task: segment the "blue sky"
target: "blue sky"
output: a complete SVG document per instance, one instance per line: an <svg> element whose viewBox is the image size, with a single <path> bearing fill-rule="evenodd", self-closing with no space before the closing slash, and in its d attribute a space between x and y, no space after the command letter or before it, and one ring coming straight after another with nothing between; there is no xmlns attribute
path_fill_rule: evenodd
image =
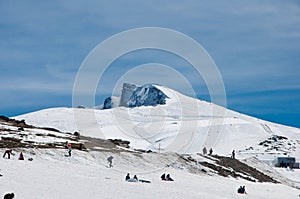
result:
<svg viewBox="0 0 300 199"><path fill-rule="evenodd" d="M12 116L45 108L60 106L72 106L72 92L75 76L82 62L91 50L102 41L114 34L133 28L144 27L162 27L177 30L191 37L203 46L213 59L218 67L223 78L227 95L227 107L231 109L270 121L300 127L300 27L300 1L294 1L176 1L73 1L8 1L0 0L0 67L1 71L0 86L1 91L0 110L1 115ZM105 97L111 94L113 86L123 73L135 66L151 62L155 62L173 66L181 73L191 77L190 81L199 98L209 99L209 94L204 82L193 76L193 72L187 64L175 57L167 53L149 50L122 57L113 64L98 88L96 102L101 103ZM173 88L184 92L180 84L172 83ZM121 71L119 65L123 66ZM141 77L146 74L141 73Z"/></svg>

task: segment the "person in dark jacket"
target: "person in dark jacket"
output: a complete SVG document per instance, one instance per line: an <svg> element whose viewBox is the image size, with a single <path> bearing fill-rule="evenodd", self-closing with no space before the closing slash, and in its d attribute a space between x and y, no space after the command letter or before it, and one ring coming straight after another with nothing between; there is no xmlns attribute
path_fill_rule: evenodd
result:
<svg viewBox="0 0 300 199"><path fill-rule="evenodd" d="M238 193L242 194L243 190L242 186L240 186L237 191Z"/></svg>
<svg viewBox="0 0 300 199"><path fill-rule="evenodd" d="M212 155L213 151L212 147L211 149L210 147L209 154L210 155Z"/></svg>
<svg viewBox="0 0 300 199"><path fill-rule="evenodd" d="M134 175L133 179L137 179L135 180L138 181L138 179L136 175Z"/></svg>
<svg viewBox="0 0 300 199"><path fill-rule="evenodd" d="M9 194L5 194L4 199L13 199L14 197L14 193L7 193Z"/></svg>
<svg viewBox="0 0 300 199"><path fill-rule="evenodd" d="M128 181L130 178L130 174L128 173L125 178L125 181Z"/></svg>
<svg viewBox="0 0 300 199"><path fill-rule="evenodd" d="M12 149L6 149L4 154L3 157L4 159L6 157L6 153L8 155L8 159L10 159L10 155L12 154Z"/></svg>
<svg viewBox="0 0 300 199"><path fill-rule="evenodd" d="M234 151L233 149L231 158L234 159L235 159L235 149Z"/></svg>
<svg viewBox="0 0 300 199"><path fill-rule="evenodd" d="M167 174L166 179L166 181L174 181L170 176L170 174Z"/></svg>
<svg viewBox="0 0 300 199"><path fill-rule="evenodd" d="M165 173L161 175L161 180L166 180Z"/></svg>
<svg viewBox="0 0 300 199"><path fill-rule="evenodd" d="M109 162L109 167L113 167L112 163L113 157L114 156L110 156L107 158L108 164Z"/></svg>
<svg viewBox="0 0 300 199"><path fill-rule="evenodd" d="M205 146L203 149L203 155L206 155L207 154L207 150Z"/></svg>
<svg viewBox="0 0 300 199"><path fill-rule="evenodd" d="M245 186L243 186L242 189L244 194L248 194L247 193L245 189Z"/></svg>

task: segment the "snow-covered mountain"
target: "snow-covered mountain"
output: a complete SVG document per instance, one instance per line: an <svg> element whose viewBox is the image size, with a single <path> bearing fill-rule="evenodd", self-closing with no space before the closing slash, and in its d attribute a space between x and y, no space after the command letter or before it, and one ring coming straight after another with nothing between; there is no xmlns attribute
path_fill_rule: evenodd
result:
<svg viewBox="0 0 300 199"><path fill-rule="evenodd" d="M111 97L107 102L110 106L103 110L88 108L56 108L46 109L19 116L12 119L4 118L0 123L0 131L1 147L12 147L15 153L24 152L25 161L17 161L14 155L11 160L1 159L0 194L14 192L18 198L141 198L202 198L206 199L215 198L298 198L300 186L300 171L274 167L275 156L294 156L299 163L300 157L300 129L272 123L235 112L204 101L185 96L171 89L156 85L146 85L144 86L130 86L121 97ZM142 179L149 180L153 183L125 183L124 178L127 173L136 174ZM71 157L64 157L67 153L63 146L64 141L71 142L75 146ZM159 176L163 173L169 173L176 181L170 183L161 181ZM238 195L235 190L242 185L246 185L248 195ZM201 155L204 146L213 148L213 155ZM107 158L111 154L114 158L114 168L107 168ZM232 149L236 150L236 160L229 158ZM80 144L84 144L83 150L76 149ZM135 106L130 108L128 102L132 102ZM158 101L164 103L151 104ZM31 157L33 161L26 161Z"/></svg>
<svg viewBox="0 0 300 199"><path fill-rule="evenodd" d="M126 92L127 105L135 108L128 108L122 106L104 110L88 109L66 108L51 108L15 117L18 119L24 119L30 124L38 126L57 128L62 131L69 132L77 131L84 135L104 139L108 138L128 140L132 148L139 148L156 151L173 151L183 153L193 153L202 151L203 146L212 147L214 151L220 154L227 155L234 149L241 155L247 154L258 155L265 152L269 152L269 154L295 155L300 158L300 129L281 125L262 120L220 107L211 103L185 96L171 89L161 86L149 85L142 86L130 87L131 96ZM279 140L271 146L259 144L275 136L282 136L288 138L284 140ZM209 136L213 137L213 141L207 146L207 140ZM124 96L121 96L121 100L124 104ZM156 106L147 106L155 103Z"/></svg>
<svg viewBox="0 0 300 199"><path fill-rule="evenodd" d="M241 184L245 185L248 195L244 195L245 198L280 198L284 197L293 198L297 195L297 187L299 190L299 171L271 167L254 157L237 160L231 158L214 155L191 154L159 153L129 149L127 142L119 140L104 140L86 137L77 133L73 135L64 133L52 128L42 128L26 124L24 120L20 121L0 116L0 148L7 147L13 149L14 154L24 153L25 160L17 160L18 155L14 155L9 159L1 159L0 186L0 194L11 192L24 199L44 198L140 198L143 194L143 198L231 198L238 197L236 190ZM132 184L124 181L124 176L128 173L138 175L139 179L149 180L150 184L141 182ZM169 172L175 180L174 182L165 182L160 180L160 174ZM68 156L63 144L67 141L72 144L72 156ZM113 155L113 168L107 168L106 163L106 158Z"/></svg>

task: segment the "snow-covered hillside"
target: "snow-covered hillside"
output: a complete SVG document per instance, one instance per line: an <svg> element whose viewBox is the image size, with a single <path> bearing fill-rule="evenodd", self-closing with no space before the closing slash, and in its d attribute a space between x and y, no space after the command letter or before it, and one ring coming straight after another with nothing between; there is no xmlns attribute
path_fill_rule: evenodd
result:
<svg viewBox="0 0 300 199"><path fill-rule="evenodd" d="M0 130L1 148L6 147L12 148L14 154L11 159L1 158L0 183L0 192L1 196L7 193L14 193L16 198L29 199L41 198L45 199L60 198L136 198L182 198L201 198L205 199L216 198L280 198L284 197L295 198L298 192L296 183L281 175L280 172L290 175L294 174L293 181L299 181L299 171L288 171L284 169L275 169L266 167L264 163L254 158L243 160L247 163L256 167L259 165L259 170L230 158L212 155L164 153L144 152L133 150L114 144L116 141L103 140L81 136L76 136L59 132L54 129L38 128L28 125L24 122L5 118L0 120ZM134 182L127 182L123 179L127 173L138 176L139 180L146 180L152 183ZM66 141L72 143L73 151L71 156L67 156L67 151L62 144ZM175 181L171 182L161 181L160 177L162 173L169 173ZM240 185L246 186L247 195L240 196L235 192ZM106 158L113 155L113 167L109 168ZM76 143L84 143L83 150L76 149ZM25 160L17 160L20 151L24 154Z"/></svg>
<svg viewBox="0 0 300 199"><path fill-rule="evenodd" d="M15 117L16 120L4 118L4 122L0 122L0 135L2 148L11 146L16 154L22 151L26 159L20 162L15 155L10 160L1 158L0 194L14 192L17 198L142 198L199 198L207 199L216 198L269 198L298 198L300 193L300 169L274 168L274 158L280 156L295 156L298 162L300 158L300 133L299 129L272 123L231 111L207 102L188 97L166 87L154 85L157 90L166 96L165 104L153 106L141 106L132 108L122 107L109 108L104 110L83 108L51 108ZM66 157L67 151L62 147L65 140L75 145L84 144L83 150L72 150L72 157ZM126 173L135 174L141 179L150 180L151 183L134 183L124 182ZM160 180L161 173L170 173L175 182L165 182ZM209 142L213 149L213 155L201 155L203 146L210 148ZM240 195L235 192L240 185L246 185L247 195ZM106 157L113 155L113 168L108 168ZM229 158L230 153L235 148L237 160ZM80 136L73 136L74 132L79 132ZM128 143L122 140L131 141L128 149ZM131 98L127 95L127 100L136 98ZM34 161L27 161L30 157Z"/></svg>
<svg viewBox="0 0 300 199"><path fill-rule="evenodd" d="M298 198L299 190L290 187L282 184L264 183L256 183L238 179L222 177L217 175L194 174L189 172L184 168L165 167L165 163L176 157L172 155L140 154L121 153L113 154L114 158L114 168L106 168L106 158L113 153L109 152L101 152L93 151L89 152L79 151L74 151L73 157L64 157L65 150L43 149L31 149L23 150L25 157L33 157L34 161L18 161L14 156L12 160L0 159L2 177L0 177L0 194L14 192L17 199L58 199L87 198L91 199L102 198L146 198L144 199L161 198L167 199L176 198L193 198L210 199L214 198L231 199L245 198L250 199L265 199ZM141 179L151 180L151 183L135 183L125 182L124 178L128 171L132 176L136 174ZM165 172L171 174L175 181L171 182L160 181L160 175ZM237 188L242 185L246 186L247 195L238 195L236 192Z"/></svg>
<svg viewBox="0 0 300 199"><path fill-rule="evenodd" d="M173 151L181 153L193 153L202 151L203 146L212 147L216 153L224 155L229 155L234 148L237 151L239 156L264 156L268 153L270 161L279 155L288 155L297 156L300 160L300 129L294 128L272 123L238 113L215 105L211 103L185 96L171 89L162 86L154 85L156 89L163 93L163 95L167 96L165 105L150 106L142 106L133 108L119 107L104 110L88 109L66 108L53 108L43 110L15 117L18 119L24 119L31 125L53 127L65 132L72 132L77 131L84 135L99 138L104 138L121 139L131 141L130 146L134 148L139 148L156 151ZM286 140L277 140L269 145L261 143L269 139L273 139L274 136L283 136ZM209 136L213 138L211 143L205 143L209 138Z"/></svg>

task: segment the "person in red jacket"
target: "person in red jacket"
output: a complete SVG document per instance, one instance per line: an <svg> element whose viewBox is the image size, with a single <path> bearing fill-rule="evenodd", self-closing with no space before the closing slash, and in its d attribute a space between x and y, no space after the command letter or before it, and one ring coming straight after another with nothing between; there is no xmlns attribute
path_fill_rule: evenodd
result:
<svg viewBox="0 0 300 199"><path fill-rule="evenodd" d="M19 160L24 160L24 157L22 151L19 156Z"/></svg>

